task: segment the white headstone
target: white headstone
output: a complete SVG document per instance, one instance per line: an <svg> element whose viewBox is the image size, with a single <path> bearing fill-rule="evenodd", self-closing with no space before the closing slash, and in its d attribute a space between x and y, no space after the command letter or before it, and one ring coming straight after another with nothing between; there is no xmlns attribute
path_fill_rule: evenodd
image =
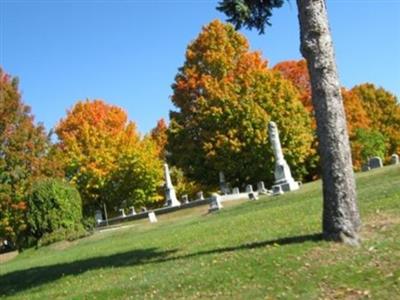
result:
<svg viewBox="0 0 400 300"><path fill-rule="evenodd" d="M259 194L268 194L268 190L266 189L263 181L261 181L257 183L257 190Z"/></svg>
<svg viewBox="0 0 400 300"><path fill-rule="evenodd" d="M119 211L121 215L119 216L124 217L126 216L125 213L124 209L122 208L120 209L119 210Z"/></svg>
<svg viewBox="0 0 400 300"><path fill-rule="evenodd" d="M229 192L226 181L225 180L225 176L223 172L221 172L223 171L219 172L219 180L221 193L225 195L228 194L229 194Z"/></svg>
<svg viewBox="0 0 400 300"><path fill-rule="evenodd" d="M185 204L189 203L188 195L186 194L184 195L182 195L182 202Z"/></svg>
<svg viewBox="0 0 400 300"><path fill-rule="evenodd" d="M397 154L392 154L391 159L391 164L394 165L399 164L399 155Z"/></svg>
<svg viewBox="0 0 400 300"><path fill-rule="evenodd" d="M204 198L203 191L199 191L197 194L197 200L204 200Z"/></svg>
<svg viewBox="0 0 400 300"><path fill-rule="evenodd" d="M284 192L281 185L274 185L273 188L273 195L275 196L284 194Z"/></svg>
<svg viewBox="0 0 400 300"><path fill-rule="evenodd" d="M232 190L232 194L239 194L240 192L239 188L238 187L234 187Z"/></svg>
<svg viewBox="0 0 400 300"><path fill-rule="evenodd" d="M154 223L158 222L158 221L154 212L155 211L150 211L148 214L148 216L150 223Z"/></svg>
<svg viewBox="0 0 400 300"><path fill-rule="evenodd" d="M256 192L250 192L249 194L248 192L248 196L250 200L258 200L258 196Z"/></svg>
<svg viewBox="0 0 400 300"><path fill-rule="evenodd" d="M250 184L246 186L246 193L252 193L253 191L253 189L252 184L251 186Z"/></svg>
<svg viewBox="0 0 400 300"><path fill-rule="evenodd" d="M172 184L171 178L170 176L168 164L165 163L164 166L165 186L164 185L165 191L165 195L166 201L164 205L165 206L180 206L180 202L177 199L174 187Z"/></svg>
<svg viewBox="0 0 400 300"><path fill-rule="evenodd" d="M289 166L284 158L280 142L279 135L277 127L275 123L271 121L268 126L269 132L270 142L274 153L275 159L275 173L274 171L275 180L273 190L275 190L275 186L280 185L282 191L290 191L300 189L298 184L293 178Z"/></svg>
<svg viewBox="0 0 400 300"><path fill-rule="evenodd" d="M376 156L377 157L373 157L369 159L369 165L370 169L381 168L383 165L382 160L381 158Z"/></svg>
<svg viewBox="0 0 400 300"><path fill-rule="evenodd" d="M134 207L132 205L130 208L130 215L136 215L136 212Z"/></svg>
<svg viewBox="0 0 400 300"><path fill-rule="evenodd" d="M96 210L95 213L95 218L96 224L100 224L103 220L102 212L100 210Z"/></svg>
<svg viewBox="0 0 400 300"><path fill-rule="evenodd" d="M221 196L216 193L215 193L211 195L211 200L209 208L209 212L210 212L222 209L223 207L221 203Z"/></svg>

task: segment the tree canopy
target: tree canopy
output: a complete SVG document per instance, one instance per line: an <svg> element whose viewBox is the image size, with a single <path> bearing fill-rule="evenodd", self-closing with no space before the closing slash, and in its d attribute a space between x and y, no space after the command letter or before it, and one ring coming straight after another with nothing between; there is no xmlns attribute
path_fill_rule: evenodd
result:
<svg viewBox="0 0 400 300"><path fill-rule="evenodd" d="M107 104L101 100L85 101L78 101L64 119L60 121L56 128L56 132L59 138L59 146L62 150L65 165L66 175L70 181L76 184L81 194L85 209L99 208L104 203L116 208L122 206L137 204L155 200L155 191L160 182L162 169L156 146L148 139L142 140L136 130L134 122L128 122L127 115L121 108Z"/></svg>
<svg viewBox="0 0 400 300"><path fill-rule="evenodd" d="M48 175L53 176L61 176L62 173L59 165L47 155L51 152L51 145L49 140L42 125L36 125L30 107L23 103L18 88L18 79L10 77L0 67L0 237L5 238L14 243L20 244L20 239L26 228L26 224L25 213L28 207L26 200L27 194L34 181L41 177Z"/></svg>
<svg viewBox="0 0 400 300"><path fill-rule="evenodd" d="M282 144L286 158L295 171L296 176L302 176L302 166L309 155L312 136L310 125L310 118L299 100L298 92L291 83L275 72L267 68L267 62L263 60L259 52L250 52L247 40L230 25L224 24L219 21L214 21L205 27L196 40L189 45L186 54L186 61L174 80L172 101L179 110L170 113L171 121L169 131L168 148L171 155L170 159L173 164L181 168L191 178L206 184L216 185L219 171L224 171L228 180L235 184L263 180L272 182L273 158L267 135L267 125L270 120L276 121L280 130Z"/></svg>

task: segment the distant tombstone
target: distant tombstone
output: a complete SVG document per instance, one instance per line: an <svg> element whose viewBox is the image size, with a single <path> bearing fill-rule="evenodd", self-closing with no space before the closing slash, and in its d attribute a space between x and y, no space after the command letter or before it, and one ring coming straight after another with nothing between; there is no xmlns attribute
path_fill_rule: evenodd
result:
<svg viewBox="0 0 400 300"><path fill-rule="evenodd" d="M373 157L369 159L369 166L371 169L380 168L383 166L382 161L382 159L381 158L376 156L377 157Z"/></svg>
<svg viewBox="0 0 400 300"><path fill-rule="evenodd" d="M141 210L141 212L146 212L147 210L147 208L146 207L142 207Z"/></svg>
<svg viewBox="0 0 400 300"><path fill-rule="evenodd" d="M219 180L221 193L225 195L228 194L229 194L229 190L226 182L224 173L222 172L223 171L219 172Z"/></svg>
<svg viewBox="0 0 400 300"><path fill-rule="evenodd" d="M249 194L248 192L248 196L250 200L258 200L258 196L256 192L250 192Z"/></svg>
<svg viewBox="0 0 400 300"><path fill-rule="evenodd" d="M136 215L136 212L134 207L132 205L130 208L130 215Z"/></svg>
<svg viewBox="0 0 400 300"><path fill-rule="evenodd" d="M364 164L361 169L362 172L366 172L370 170L369 164Z"/></svg>
<svg viewBox="0 0 400 300"><path fill-rule="evenodd" d="M96 224L100 224L103 220L102 212L100 210L96 210L95 213L95 218Z"/></svg>
<svg viewBox="0 0 400 300"><path fill-rule="evenodd" d="M221 196L216 193L215 193L211 195L211 200L209 208L209 212L211 212L219 210L223 208L222 204L221 203Z"/></svg>
<svg viewBox="0 0 400 300"><path fill-rule="evenodd" d="M252 184L251 186L250 184L246 186L246 193L252 193L253 191L253 189Z"/></svg>
<svg viewBox="0 0 400 300"><path fill-rule="evenodd" d="M204 198L203 191L199 191L197 194L197 200L204 200Z"/></svg>
<svg viewBox="0 0 400 300"><path fill-rule="evenodd" d="M123 217L126 217L125 212L123 208L122 208L120 209L119 210L119 211L121 215L119 216Z"/></svg>
<svg viewBox="0 0 400 300"><path fill-rule="evenodd" d="M188 204L189 202L188 195L186 194L184 195L182 195L182 201L184 204Z"/></svg>
<svg viewBox="0 0 400 300"><path fill-rule="evenodd" d="M274 186L273 187L273 195L275 196L284 194L284 192L281 185L276 185Z"/></svg>
<svg viewBox="0 0 400 300"><path fill-rule="evenodd" d="M158 222L157 218L154 212L155 211L150 211L148 214L148 216L150 223L154 223Z"/></svg>
<svg viewBox="0 0 400 300"><path fill-rule="evenodd" d="M268 194L268 190L266 189L263 181L261 181L257 183L257 190L259 194Z"/></svg>
<svg viewBox="0 0 400 300"><path fill-rule="evenodd" d="M399 158L398 154L392 154L391 159L391 164L394 165L399 164Z"/></svg>
<svg viewBox="0 0 400 300"><path fill-rule="evenodd" d="M239 188L238 187L234 187L232 190L232 194L239 194L240 192Z"/></svg>

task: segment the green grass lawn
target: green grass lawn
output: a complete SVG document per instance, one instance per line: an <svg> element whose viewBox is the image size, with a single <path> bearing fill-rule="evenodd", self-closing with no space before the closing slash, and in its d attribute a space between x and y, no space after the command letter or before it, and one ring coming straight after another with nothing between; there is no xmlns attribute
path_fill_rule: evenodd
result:
<svg viewBox="0 0 400 300"><path fill-rule="evenodd" d="M72 243L60 243L38 249L27 250L11 261L0 265L0 295L12 299L192 299L298 299L400 299L400 166L392 166L357 175L359 203L363 222L362 245L356 248L321 240L321 182L304 184L301 190L276 197L265 197L253 202L227 203L222 211L208 215L206 206L190 209L159 217L158 224L150 224L145 220L130 223L130 227L112 231L101 232Z"/></svg>

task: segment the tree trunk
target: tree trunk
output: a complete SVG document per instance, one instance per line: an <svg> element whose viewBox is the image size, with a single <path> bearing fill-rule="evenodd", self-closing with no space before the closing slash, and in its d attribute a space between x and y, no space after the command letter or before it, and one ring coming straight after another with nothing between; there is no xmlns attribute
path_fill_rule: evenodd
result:
<svg viewBox="0 0 400 300"><path fill-rule="evenodd" d="M317 124L317 133L319 141L319 148L323 185L323 233L325 238L358 245L358 232L361 224L356 201L355 181L352 167L351 154L343 104L336 67L333 47L327 16L325 0L297 0L299 15L301 42L301 52L307 61L310 74L312 89L312 98Z"/></svg>

